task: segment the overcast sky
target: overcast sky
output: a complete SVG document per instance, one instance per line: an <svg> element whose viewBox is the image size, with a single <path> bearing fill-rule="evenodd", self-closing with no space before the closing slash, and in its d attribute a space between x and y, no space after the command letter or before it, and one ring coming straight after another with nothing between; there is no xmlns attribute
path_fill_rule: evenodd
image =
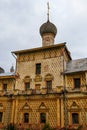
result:
<svg viewBox="0 0 87 130"><path fill-rule="evenodd" d="M34 48L43 46L42 45L42 41L41 37L39 33L39 29L42 24L47 21L47 4L48 0L0 0L0 67L4 68L5 72L9 71L12 64L15 66L15 60L11 53L12 51L28 49ZM85 58L87 57L87 0L49 0L50 6L50 21L54 23L57 27L58 31L57 35L55 39L55 44L66 42L68 48L71 53L72 59Z"/></svg>

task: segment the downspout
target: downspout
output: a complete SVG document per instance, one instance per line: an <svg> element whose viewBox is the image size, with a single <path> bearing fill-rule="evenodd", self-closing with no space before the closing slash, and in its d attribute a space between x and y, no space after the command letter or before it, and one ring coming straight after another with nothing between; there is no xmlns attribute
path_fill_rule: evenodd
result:
<svg viewBox="0 0 87 130"><path fill-rule="evenodd" d="M17 65L17 58L14 54L13 52L12 54L16 61L15 73L16 75ZM15 82L13 87L14 87L15 90Z"/></svg>
<svg viewBox="0 0 87 130"><path fill-rule="evenodd" d="M13 99L13 115L12 120L14 125L15 121L15 113L16 109L15 111L16 107L16 99ZM17 58L13 52L12 54L16 61L15 72L16 74L17 68ZM14 91L15 89L15 84L14 86ZM16 80L16 79L15 78L15 80Z"/></svg>
<svg viewBox="0 0 87 130"><path fill-rule="evenodd" d="M65 130L69 129L68 128L68 118L67 107L67 103L66 90L66 81L64 72L65 70L64 57L64 51L63 53L63 77L64 87L63 94L64 108L64 122ZM65 51L65 48L64 49Z"/></svg>
<svg viewBox="0 0 87 130"><path fill-rule="evenodd" d="M61 126L61 98L59 99L60 111L60 128Z"/></svg>

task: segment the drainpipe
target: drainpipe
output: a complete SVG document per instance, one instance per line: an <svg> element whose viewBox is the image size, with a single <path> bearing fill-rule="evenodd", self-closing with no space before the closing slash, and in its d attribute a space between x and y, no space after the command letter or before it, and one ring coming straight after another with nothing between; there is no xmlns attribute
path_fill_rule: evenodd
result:
<svg viewBox="0 0 87 130"><path fill-rule="evenodd" d="M12 121L14 125L15 122L15 118L16 106L16 99L14 97L13 101L13 105L12 110L13 110L12 115ZM13 52L12 54L16 61L15 74L17 70L17 58ZM14 91L15 89L15 84L14 86Z"/></svg>
<svg viewBox="0 0 87 130"><path fill-rule="evenodd" d="M61 126L61 98L59 99L60 111L60 128Z"/></svg>
<svg viewBox="0 0 87 130"><path fill-rule="evenodd" d="M63 74L63 78L64 86L63 93L61 94L63 94L64 108L64 122L65 130L68 130L68 115L67 106L67 102L66 89L66 83L65 74ZM63 73L65 70L64 57L64 51L63 54ZM65 51L65 48L64 49Z"/></svg>

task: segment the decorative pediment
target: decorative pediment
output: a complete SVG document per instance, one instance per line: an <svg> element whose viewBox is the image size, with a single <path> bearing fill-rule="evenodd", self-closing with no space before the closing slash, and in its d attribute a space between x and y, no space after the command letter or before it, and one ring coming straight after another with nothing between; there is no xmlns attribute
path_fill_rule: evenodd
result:
<svg viewBox="0 0 87 130"><path fill-rule="evenodd" d="M23 107L23 109L29 109L30 108L28 104L26 103Z"/></svg>
<svg viewBox="0 0 87 130"><path fill-rule="evenodd" d="M81 108L77 105L76 101L75 103L74 101L70 107L70 111L79 111L80 109Z"/></svg>
<svg viewBox="0 0 87 130"><path fill-rule="evenodd" d="M80 108L79 107L76 103L77 102L73 102L71 106L72 109L76 108Z"/></svg>
<svg viewBox="0 0 87 130"><path fill-rule="evenodd" d="M0 103L0 110L3 110L4 108L2 103Z"/></svg>
<svg viewBox="0 0 87 130"><path fill-rule="evenodd" d="M45 77L45 79L46 81L53 80L53 75L51 74L47 74Z"/></svg>
<svg viewBox="0 0 87 130"><path fill-rule="evenodd" d="M38 111L42 112L43 111L48 111L49 110L44 103L43 101L39 107Z"/></svg>
<svg viewBox="0 0 87 130"><path fill-rule="evenodd" d="M34 81L37 82L41 82L42 80L42 76L40 75L36 75Z"/></svg>
<svg viewBox="0 0 87 130"><path fill-rule="evenodd" d="M6 108L4 107L2 103L0 103L0 110L1 112L5 111Z"/></svg>
<svg viewBox="0 0 87 130"><path fill-rule="evenodd" d="M39 109L46 109L46 107L44 103L42 102L40 106L39 105Z"/></svg>
<svg viewBox="0 0 87 130"><path fill-rule="evenodd" d="M23 81L26 82L31 82L32 78L31 80L30 76L25 76Z"/></svg>
<svg viewBox="0 0 87 130"><path fill-rule="evenodd" d="M31 109L29 105L27 104L29 103L25 103L21 110L24 111L28 111L26 110L31 111Z"/></svg>

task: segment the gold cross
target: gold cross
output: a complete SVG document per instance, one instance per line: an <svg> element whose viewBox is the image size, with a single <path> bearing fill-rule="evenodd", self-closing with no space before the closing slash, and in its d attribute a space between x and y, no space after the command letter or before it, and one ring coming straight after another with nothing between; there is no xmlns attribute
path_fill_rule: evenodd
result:
<svg viewBox="0 0 87 130"><path fill-rule="evenodd" d="M48 20L49 22L49 11L50 7L49 6L49 2L47 2L48 11L47 14L48 18L47 16Z"/></svg>

